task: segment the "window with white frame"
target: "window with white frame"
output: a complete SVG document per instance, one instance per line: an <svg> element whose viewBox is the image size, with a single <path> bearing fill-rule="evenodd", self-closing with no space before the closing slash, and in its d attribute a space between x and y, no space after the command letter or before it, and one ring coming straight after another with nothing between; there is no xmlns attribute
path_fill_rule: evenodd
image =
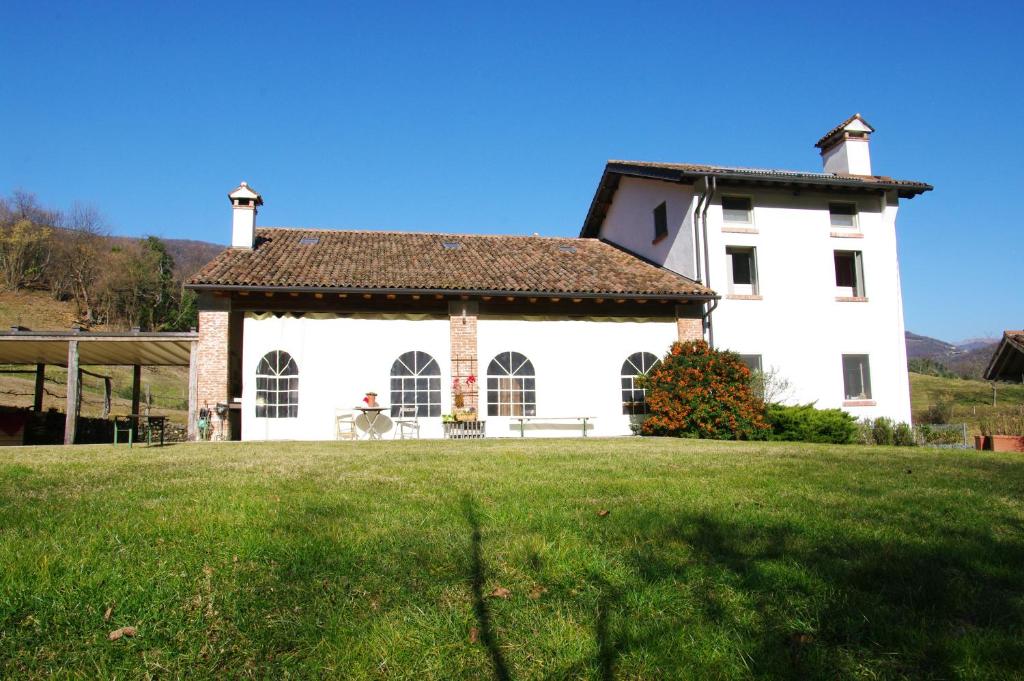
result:
<svg viewBox="0 0 1024 681"><path fill-rule="evenodd" d="M751 197L723 196L721 203L722 204L723 220L726 223L750 224L753 222L752 207L752 202Z"/></svg>
<svg viewBox="0 0 1024 681"><path fill-rule="evenodd" d="M756 259L756 249L752 247L744 247L726 246L729 293L737 295L758 295L759 291L758 285Z"/></svg>
<svg viewBox="0 0 1024 681"><path fill-rule="evenodd" d="M531 361L521 353L509 351L500 353L490 362L487 372L487 400L489 416L536 416L536 401L535 372Z"/></svg>
<svg viewBox="0 0 1024 681"><path fill-rule="evenodd" d="M637 352L629 356L624 362L621 369L621 389L623 414L630 415L640 415L650 413L646 400L646 390L637 386L637 378L648 374L660 361L654 353L644 352Z"/></svg>
<svg viewBox="0 0 1024 681"><path fill-rule="evenodd" d="M668 232L667 203L663 202L655 208L653 212L654 230L654 240L656 241L666 236Z"/></svg>
<svg viewBox="0 0 1024 681"><path fill-rule="evenodd" d="M850 228L854 228L858 227L858 217L857 204L850 202L829 202L830 223L833 227Z"/></svg>
<svg viewBox="0 0 1024 681"><path fill-rule="evenodd" d="M753 373L758 373L762 371L762 355L758 354L740 354L739 356L742 363L746 365L749 370Z"/></svg>
<svg viewBox="0 0 1024 681"><path fill-rule="evenodd" d="M429 353L418 351L409 351L398 357L393 363L390 376L391 384L391 416L409 415L409 411L402 411L408 407L415 407L416 417L437 417L441 415L441 371L435 359Z"/></svg>
<svg viewBox="0 0 1024 681"><path fill-rule="evenodd" d="M282 351L273 351L266 354L258 364L256 372L256 391L255 416L261 418L293 418L298 416L298 369L296 363L289 353Z"/></svg>
<svg viewBox="0 0 1024 681"><path fill-rule="evenodd" d="M844 392L846 400L862 400L871 399L872 395L871 391L870 372L868 354L845 354L842 356L844 379Z"/></svg>
<svg viewBox="0 0 1024 681"><path fill-rule="evenodd" d="M835 251L834 255L837 295L848 297L865 297L865 292L862 255L861 251Z"/></svg>

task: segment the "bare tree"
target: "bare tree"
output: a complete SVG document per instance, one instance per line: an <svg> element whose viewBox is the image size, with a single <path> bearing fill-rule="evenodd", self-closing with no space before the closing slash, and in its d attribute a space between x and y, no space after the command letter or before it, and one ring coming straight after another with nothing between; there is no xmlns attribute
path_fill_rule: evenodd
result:
<svg viewBox="0 0 1024 681"><path fill-rule="evenodd" d="M51 288L55 296L74 299L83 318L89 323L97 321L97 282L108 258L109 248L106 223L100 212L93 206L77 203L63 217L59 238L54 240L54 257L55 265L52 269Z"/></svg>
<svg viewBox="0 0 1024 681"><path fill-rule="evenodd" d="M781 402L789 397L792 390L792 384L790 380L781 375L777 367L772 366L765 370L759 370L751 373L751 386L755 396L764 404L772 404Z"/></svg>

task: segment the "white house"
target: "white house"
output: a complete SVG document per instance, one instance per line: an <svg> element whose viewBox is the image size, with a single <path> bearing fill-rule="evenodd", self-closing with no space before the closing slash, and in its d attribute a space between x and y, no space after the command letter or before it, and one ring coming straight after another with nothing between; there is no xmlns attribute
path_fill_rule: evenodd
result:
<svg viewBox="0 0 1024 681"><path fill-rule="evenodd" d="M870 174L869 125L856 114L818 140L825 172L801 172L685 164L615 161L607 163L579 238L561 238L268 228L256 228L255 219L263 198L244 183L229 195L233 205L232 244L188 283L200 296L197 406L228 405L231 416L223 437L250 439L327 439L336 436L335 414L358 404L366 391L375 391L385 407L382 431L415 412L422 437L441 437L443 417L462 403L462 412L474 409L488 436L623 435L644 411L643 394L632 384L675 340L705 338L714 346L738 351L750 365L771 371L791 382L788 400L846 409L855 415L911 420L895 227L898 202L932 189L929 185Z"/></svg>

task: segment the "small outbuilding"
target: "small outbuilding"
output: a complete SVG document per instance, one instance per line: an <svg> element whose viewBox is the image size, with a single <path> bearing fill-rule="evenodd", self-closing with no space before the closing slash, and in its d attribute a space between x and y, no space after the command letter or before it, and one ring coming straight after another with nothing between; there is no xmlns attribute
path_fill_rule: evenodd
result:
<svg viewBox="0 0 1024 681"><path fill-rule="evenodd" d="M1019 383L1024 382L1024 330L1006 330L1001 341L994 353L985 372L985 380Z"/></svg>

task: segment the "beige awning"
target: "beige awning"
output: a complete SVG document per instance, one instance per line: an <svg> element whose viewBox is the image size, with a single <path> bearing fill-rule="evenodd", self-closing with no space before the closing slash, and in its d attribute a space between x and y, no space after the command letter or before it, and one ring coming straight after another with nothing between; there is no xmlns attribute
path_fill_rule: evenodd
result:
<svg viewBox="0 0 1024 681"><path fill-rule="evenodd" d="M189 366L191 345L198 337L197 332L152 332L118 333L14 331L0 335L0 364L41 364L67 366L70 341L78 341L79 362L83 365Z"/></svg>

